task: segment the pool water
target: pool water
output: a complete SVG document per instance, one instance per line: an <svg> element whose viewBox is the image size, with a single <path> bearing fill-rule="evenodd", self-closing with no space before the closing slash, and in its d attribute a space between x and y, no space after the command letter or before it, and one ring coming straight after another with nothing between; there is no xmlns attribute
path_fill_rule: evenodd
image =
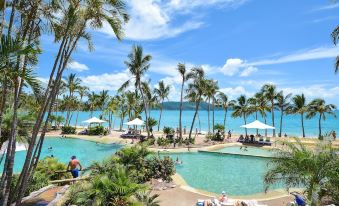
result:
<svg viewBox="0 0 339 206"><path fill-rule="evenodd" d="M85 167L89 166L93 161L97 161L102 160L106 157L115 153L122 146L115 144L99 144L89 141L82 140L69 138L53 138L49 137L45 139L42 149L40 159L52 155L60 161L67 164L70 159L71 155L76 155L77 159L81 162L82 166ZM18 151L16 153L14 167L14 172L16 173L20 172L25 161L26 151ZM52 146L52 150L47 149ZM3 162L0 167L3 168Z"/></svg>
<svg viewBox="0 0 339 206"><path fill-rule="evenodd" d="M239 195L249 195L264 192L264 188L263 177L267 169L268 158L261 158L248 156L234 155L226 155L215 153L198 152L198 153L169 154L175 160L177 157L184 162L176 167L177 173L182 176L189 186L218 194L225 190L228 195L238 196ZM270 189L282 188L282 185L273 185Z"/></svg>
<svg viewBox="0 0 339 206"><path fill-rule="evenodd" d="M228 146L230 147L225 147L221 149L217 150L213 150L213 152L227 153L236 154L240 154L258 156L265 156L272 157L274 154L274 152L269 150L259 148L255 147L247 146L245 149L244 146L240 147L241 146Z"/></svg>

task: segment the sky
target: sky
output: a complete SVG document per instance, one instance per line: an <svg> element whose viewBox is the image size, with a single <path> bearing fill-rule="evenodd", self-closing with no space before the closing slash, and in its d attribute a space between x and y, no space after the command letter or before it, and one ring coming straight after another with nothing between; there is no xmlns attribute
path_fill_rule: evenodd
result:
<svg viewBox="0 0 339 206"><path fill-rule="evenodd" d="M127 8L131 18L128 24L124 26L125 36L124 41L117 41L107 23L101 30L91 31L95 51L89 52L85 41L80 43L69 64L65 76L70 73L76 73L82 80L84 84L94 91L109 90L113 95L121 84L130 78L124 62L131 51L133 45L141 45L144 49L144 53L152 56L151 66L145 78L151 80L152 88L161 80L170 85L171 91L169 100L176 101L180 98L180 77L177 72L176 67L179 62L185 63L187 67L200 66L205 69L207 77L217 80L221 91L225 92L231 98L236 98L242 94L249 97L259 90L264 83L272 83L277 85L278 90L282 90L286 93L300 94L304 93L308 100L315 98L323 98L329 103L333 103L339 106L339 74L335 76L334 69L335 56L339 55L339 47L334 46L330 35L332 31L339 22L339 4L329 0L190 0L126 0ZM52 36L44 35L41 42L43 51L40 57L37 73L43 79L48 78L59 45L54 44Z"/></svg>

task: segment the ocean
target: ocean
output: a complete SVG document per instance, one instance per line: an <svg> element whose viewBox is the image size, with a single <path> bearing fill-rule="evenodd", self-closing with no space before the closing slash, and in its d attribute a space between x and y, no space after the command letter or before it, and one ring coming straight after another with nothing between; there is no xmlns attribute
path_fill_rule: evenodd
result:
<svg viewBox="0 0 339 206"><path fill-rule="evenodd" d="M302 136L301 121L300 115L283 115L283 125L282 132L283 136L285 133L289 136L295 136L299 137ZM178 128L179 116L179 110L163 110L161 124L161 128L168 126L174 128ZM239 127L244 124L243 118L235 118L231 117L231 111L229 111L227 115L226 126L226 131L230 130L236 134L243 134L245 133L244 129ZM339 120L332 116L327 116L326 120L322 120L322 134L328 133L334 130L338 135L339 129ZM318 137L318 116L311 119L304 119L305 133L307 137ZM199 121L200 118L201 131L208 131L208 112L205 110L199 110L199 119L197 118L194 127L199 129ZM186 127L187 133L189 130L193 119L194 111L190 110L183 110L182 121L183 127ZM79 112L78 126L86 126L82 123L81 122L90 118L90 112ZM215 124L219 123L223 125L224 112L218 109L215 113ZM276 134L279 134L280 122L280 111L275 111L275 120ZM160 110L151 110L151 116L158 121ZM120 119L115 117L114 129L119 129ZM247 124L255 120L254 114L247 117ZM267 124L271 125L271 114L267 112ZM103 113L100 111L93 112L93 117L98 117ZM76 117L76 112L74 112L71 123L74 126ZM247 131L254 134L256 132L253 128ZM210 114L211 127L212 129L212 111ZM272 131L268 130L268 135L272 135ZM257 120L264 122L260 116ZM339 116L339 111L335 111L336 115ZM263 135L265 131L258 131ZM157 126L152 129L156 132ZM65 116L66 116L66 113L60 113ZM127 118L125 118L125 122L127 122ZM127 128L125 124L123 128ZM107 124L103 125L107 127Z"/></svg>

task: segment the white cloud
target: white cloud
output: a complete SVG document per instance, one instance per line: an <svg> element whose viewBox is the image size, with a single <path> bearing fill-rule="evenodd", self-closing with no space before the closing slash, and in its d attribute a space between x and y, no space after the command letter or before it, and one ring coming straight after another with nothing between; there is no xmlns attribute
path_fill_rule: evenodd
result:
<svg viewBox="0 0 339 206"><path fill-rule="evenodd" d="M325 85L317 84L315 85L311 85L307 87L290 87L282 88L282 89L286 94L288 93L299 94L303 93L307 98L326 98L324 99L330 98L334 98L338 96L339 96L339 87L325 87Z"/></svg>
<svg viewBox="0 0 339 206"><path fill-rule="evenodd" d="M280 64L294 62L312 60L319 59L332 58L337 56L339 52L339 47L320 47L318 48L305 50L282 56L278 58L272 59L266 59L252 62L248 62L247 64L253 66L267 65Z"/></svg>
<svg viewBox="0 0 339 206"><path fill-rule="evenodd" d="M231 99L235 99L241 95L246 95L248 97L252 95L252 93L247 91L243 86L235 86L237 87L232 87L220 88L220 91L224 93L230 97Z"/></svg>
<svg viewBox="0 0 339 206"><path fill-rule="evenodd" d="M182 33L199 28L203 25L203 22L199 20L193 15L194 9L209 6L221 6L235 8L243 4L246 0L212 0L208 1L200 0L171 0L170 2L166 2L163 0L129 0L127 3L130 9L131 19L125 27L126 38L134 40L147 40L174 37ZM114 36L112 31L107 23L105 23L104 27L101 31L110 35ZM184 20L179 23L175 21L179 15ZM188 12L192 13L190 15L182 15Z"/></svg>
<svg viewBox="0 0 339 206"><path fill-rule="evenodd" d="M115 91L118 90L123 83L130 79L130 75L127 70L125 71L114 73L106 73L98 75L92 75L84 77L80 77L82 80L84 85L89 87L91 90L96 91L107 90L111 90Z"/></svg>
<svg viewBox="0 0 339 206"><path fill-rule="evenodd" d="M332 4L320 7L316 9L312 10L313 11L317 11L328 10L332 9L339 8L339 3L332 3Z"/></svg>
<svg viewBox="0 0 339 206"><path fill-rule="evenodd" d="M259 70L255 67L251 66L246 68L241 72L240 77L245 77L249 76L253 73L258 71Z"/></svg>
<svg viewBox="0 0 339 206"><path fill-rule="evenodd" d="M85 71L90 69L88 68L87 65L80 63L76 61L71 61L73 62L68 63L68 68L75 71L80 72Z"/></svg>

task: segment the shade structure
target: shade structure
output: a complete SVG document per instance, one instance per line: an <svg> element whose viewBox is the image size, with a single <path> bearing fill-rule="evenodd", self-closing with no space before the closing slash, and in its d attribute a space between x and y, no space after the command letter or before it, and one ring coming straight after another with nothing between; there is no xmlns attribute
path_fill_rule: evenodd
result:
<svg viewBox="0 0 339 206"><path fill-rule="evenodd" d="M275 127L265 124L257 120L256 120L251 123L244 125L240 126L240 127L250 129L275 129Z"/></svg>
<svg viewBox="0 0 339 206"><path fill-rule="evenodd" d="M139 126L144 124L144 121L138 118L135 119L124 124L131 126Z"/></svg>
<svg viewBox="0 0 339 206"><path fill-rule="evenodd" d="M99 119L95 117L91 118L87 120L83 121L83 123L89 123L87 124L96 123L105 123L106 121Z"/></svg>

